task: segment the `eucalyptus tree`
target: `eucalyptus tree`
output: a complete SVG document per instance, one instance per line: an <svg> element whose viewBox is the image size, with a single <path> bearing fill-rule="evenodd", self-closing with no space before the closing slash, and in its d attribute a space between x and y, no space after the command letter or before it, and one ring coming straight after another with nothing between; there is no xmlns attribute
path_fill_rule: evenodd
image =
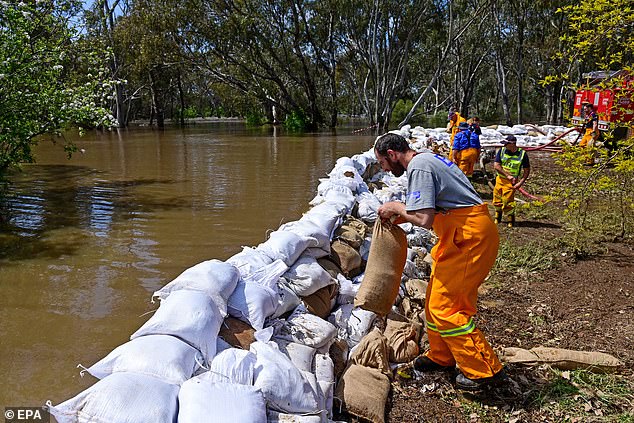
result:
<svg viewBox="0 0 634 423"><path fill-rule="evenodd" d="M87 51L87 46L80 38L80 31L74 27L80 7L78 2L65 0L59 1L50 0L33 2L4 2L0 8L0 176L4 175L9 168L20 163L33 161L32 148L42 134L57 134L75 124L86 126L108 126L116 123L111 115L101 105L111 94L111 85L102 64L107 55L104 51ZM71 142L65 141L64 146L70 155L74 148Z"/></svg>
<svg viewBox="0 0 634 423"><path fill-rule="evenodd" d="M220 1L188 0L181 3L183 20L180 24L180 42L192 64L215 80L229 85L237 91L258 101L268 110L276 109L282 114L289 114L294 111L304 113L310 126L318 126L326 121L325 115L330 115L330 124L336 114L336 58L334 40L336 17L321 1L285 0L270 2L251 0L242 1L224 0Z"/></svg>
<svg viewBox="0 0 634 423"><path fill-rule="evenodd" d="M358 92L360 102L371 123L384 127L389 126L389 118L396 102L406 92L410 68L412 48L426 32L426 21L433 17L434 8L432 2L383 0L354 0L340 2L339 9L343 25L341 33L340 44L348 66L345 68L348 81Z"/></svg>

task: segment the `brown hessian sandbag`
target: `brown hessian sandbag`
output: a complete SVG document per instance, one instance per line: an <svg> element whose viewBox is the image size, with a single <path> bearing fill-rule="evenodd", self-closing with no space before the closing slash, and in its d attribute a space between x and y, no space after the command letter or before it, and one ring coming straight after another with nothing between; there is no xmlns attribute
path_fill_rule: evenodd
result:
<svg viewBox="0 0 634 423"><path fill-rule="evenodd" d="M317 259L318 264L325 270L327 271L329 275L335 279L337 279L337 275L342 273L341 269L340 268L335 262L330 259L326 257L321 258Z"/></svg>
<svg viewBox="0 0 634 423"><path fill-rule="evenodd" d="M348 215L341 226L335 231L335 238L343 241L354 248L358 250L362 244L367 233L368 227L363 221Z"/></svg>
<svg viewBox="0 0 634 423"><path fill-rule="evenodd" d="M220 337L233 347L249 350L251 343L255 342L255 336L254 338L255 330L250 325L236 318L228 316L224 320L219 332Z"/></svg>
<svg viewBox="0 0 634 423"><path fill-rule="evenodd" d="M359 290L355 297L354 305L384 316L388 314L398 294L401 279L407 256L407 240L405 232L399 226L378 219L375 224L365 274Z"/></svg>
<svg viewBox="0 0 634 423"><path fill-rule="evenodd" d="M507 363L516 363L526 365L531 365L548 364L553 367L563 370L568 370L585 369L591 371L600 373L613 371L622 366L623 364L620 360L606 353L578 351L556 348L543 347L539 346L529 350L513 347L504 348L502 355L500 355L500 361Z"/></svg>
<svg viewBox="0 0 634 423"><path fill-rule="evenodd" d="M419 355L419 341L421 326L418 324L393 320L388 318L386 328L384 332L387 342L390 362L399 363L403 363L411 361Z"/></svg>
<svg viewBox="0 0 634 423"><path fill-rule="evenodd" d="M364 336L352 352L350 358L350 363L360 365L377 369L387 375L391 375L389 363L389 355L386 337L375 327L371 332Z"/></svg>
<svg viewBox="0 0 634 423"><path fill-rule="evenodd" d="M387 376L375 369L353 364L346 369L338 383L336 389L335 398L342 403L343 407L348 413L374 423L383 423L385 420L385 406L388 398L390 387L390 382Z"/></svg>
<svg viewBox="0 0 634 423"><path fill-rule="evenodd" d="M332 300L338 295L338 284L331 284L320 289L310 295L301 298L309 312L324 319L326 319L330 313L332 308Z"/></svg>
<svg viewBox="0 0 634 423"><path fill-rule="evenodd" d="M363 261L358 251L349 245L342 241L336 240L331 245L331 259L338 265L341 270L343 275L350 278L362 273L362 267Z"/></svg>

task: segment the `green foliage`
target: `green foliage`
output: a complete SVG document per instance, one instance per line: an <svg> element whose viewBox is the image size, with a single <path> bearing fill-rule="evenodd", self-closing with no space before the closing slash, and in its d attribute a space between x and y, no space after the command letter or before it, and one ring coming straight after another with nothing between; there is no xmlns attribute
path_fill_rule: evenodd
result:
<svg viewBox="0 0 634 423"><path fill-rule="evenodd" d="M411 109L413 105L413 101L408 99L408 100L399 99L396 103L392 111L390 119L391 122L399 122L403 121L406 116Z"/></svg>
<svg viewBox="0 0 634 423"><path fill-rule="evenodd" d="M266 118L260 111L256 110L252 110L246 113L246 121L247 125L252 126L259 126L263 125L266 121Z"/></svg>
<svg viewBox="0 0 634 423"><path fill-rule="evenodd" d="M290 131L302 131L306 129L308 125L308 121L305 114L302 110L294 110L289 114L287 115L284 124L285 128Z"/></svg>
<svg viewBox="0 0 634 423"><path fill-rule="evenodd" d="M446 127L447 125L448 120L448 116L446 112L441 112L430 116L428 120L429 127L433 128Z"/></svg>
<svg viewBox="0 0 634 423"><path fill-rule="evenodd" d="M111 95L111 84L105 80L105 73L102 66L105 52L87 52L81 49L81 43L77 42L77 35L68 22L78 3L70 1L40 1L23 3L3 2L0 12L0 178L10 167L33 161L32 148L38 135L58 133L74 124L94 126L110 126L114 120L100 104ZM79 66L91 71L77 74ZM72 153L73 145L66 144L66 151Z"/></svg>
<svg viewBox="0 0 634 423"><path fill-rule="evenodd" d="M571 182L561 187L559 196L565 199L566 212L563 216L572 232L574 238L584 239L588 231L600 234L605 237L624 237L633 233L634 225L634 137L619 142L617 151L610 155L602 148L592 152L576 147L568 146L557 156L556 161L561 166ZM598 161L595 166L583 166L589 154L596 154Z"/></svg>

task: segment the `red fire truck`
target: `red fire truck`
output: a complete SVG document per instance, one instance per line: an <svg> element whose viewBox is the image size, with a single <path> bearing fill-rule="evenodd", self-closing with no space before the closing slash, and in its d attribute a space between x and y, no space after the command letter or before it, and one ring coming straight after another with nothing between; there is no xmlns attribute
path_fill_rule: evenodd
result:
<svg viewBox="0 0 634 423"><path fill-rule="evenodd" d="M615 71L609 72L597 71L583 74L585 82L576 92L572 119L574 124L582 126L584 119L582 107L586 102L592 104L599 117L598 128L602 131L608 131L611 123L620 129L618 138L624 137L628 131L631 135L634 124L634 76L625 71Z"/></svg>

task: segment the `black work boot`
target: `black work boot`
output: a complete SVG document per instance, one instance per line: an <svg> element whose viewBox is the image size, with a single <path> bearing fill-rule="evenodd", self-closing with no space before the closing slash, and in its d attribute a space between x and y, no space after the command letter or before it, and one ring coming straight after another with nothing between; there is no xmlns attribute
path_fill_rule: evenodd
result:
<svg viewBox="0 0 634 423"><path fill-rule="evenodd" d="M413 362L413 367L416 371L423 372L443 370L451 370L455 368L455 366L444 366L437 363L430 359L425 355L421 355L415 358Z"/></svg>
<svg viewBox="0 0 634 423"><path fill-rule="evenodd" d="M495 218L494 222L497 224L501 222L502 220L502 211L496 211Z"/></svg>
<svg viewBox="0 0 634 423"><path fill-rule="evenodd" d="M499 385L508 381L508 377L504 371L505 370L500 370L498 373L491 377L484 378L478 379L472 379L468 378L461 373L456 376L456 387L462 390L469 391L477 391L489 386L495 386Z"/></svg>
<svg viewBox="0 0 634 423"><path fill-rule="evenodd" d="M511 215L510 216L510 220L508 224L508 227L514 227L516 222L515 219L515 215L513 214Z"/></svg>

